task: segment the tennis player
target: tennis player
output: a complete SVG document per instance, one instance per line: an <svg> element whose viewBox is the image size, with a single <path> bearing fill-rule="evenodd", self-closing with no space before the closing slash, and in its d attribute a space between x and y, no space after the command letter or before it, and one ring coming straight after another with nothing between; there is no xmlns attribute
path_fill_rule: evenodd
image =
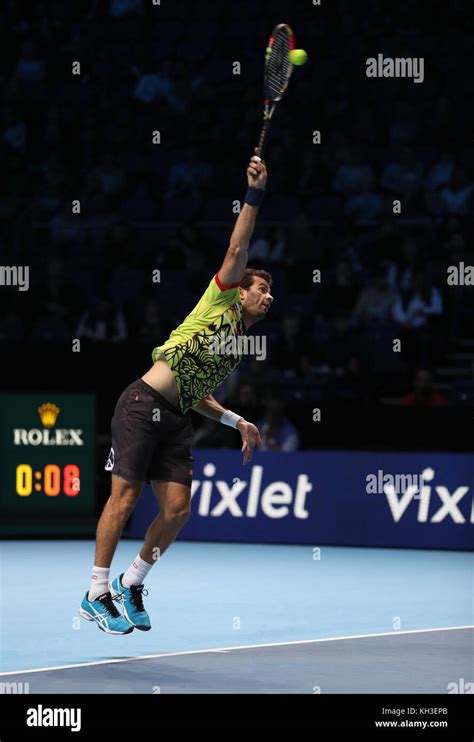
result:
<svg viewBox="0 0 474 742"><path fill-rule="evenodd" d="M248 247L267 180L266 164L258 157L252 156L247 169L248 189L243 206L236 222L222 266L212 278L198 304L162 345L154 349L152 356L154 364L146 374L126 388L118 400L111 423L112 446L105 468L112 473L111 495L105 506L97 527L95 560L90 588L83 598L80 613L85 619L96 622L103 631L113 634L128 634L136 628L145 632L152 627L143 603L144 581L152 567L170 545L187 520L190 509L193 458L191 454L193 430L188 411L192 409L207 417L238 429L242 438L243 463L250 461L254 447L262 443L257 427L232 411L225 409L210 395L241 361L240 343L226 343L225 339L242 337L250 326L264 318L272 303L270 274L263 270L247 268ZM127 570L109 583L110 566L125 524L138 500L145 480L150 481L159 504L159 514L148 528L142 548ZM237 353L218 353L215 349L228 347ZM117 610L114 600L123 607L123 614Z"/></svg>

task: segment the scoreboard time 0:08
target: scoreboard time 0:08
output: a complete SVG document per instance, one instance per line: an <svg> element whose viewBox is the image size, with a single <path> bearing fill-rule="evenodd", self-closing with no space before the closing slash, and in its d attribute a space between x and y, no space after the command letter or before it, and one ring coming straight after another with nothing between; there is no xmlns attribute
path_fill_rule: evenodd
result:
<svg viewBox="0 0 474 742"><path fill-rule="evenodd" d="M28 497L34 492L42 492L49 497L56 497L62 493L69 497L76 497L80 491L80 467L75 464L67 464L63 466L56 464L46 464L42 470L33 470L32 466L25 463L17 464L15 481L16 483L16 495L23 497Z"/></svg>

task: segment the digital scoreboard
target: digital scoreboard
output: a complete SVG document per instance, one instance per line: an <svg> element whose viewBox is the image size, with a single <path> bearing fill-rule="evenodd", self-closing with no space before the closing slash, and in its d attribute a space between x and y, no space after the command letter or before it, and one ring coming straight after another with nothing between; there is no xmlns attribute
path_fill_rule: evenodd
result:
<svg viewBox="0 0 474 742"><path fill-rule="evenodd" d="M93 535L95 527L94 488L95 401L93 395L71 394L40 393L36 394L0 394L0 537Z"/></svg>

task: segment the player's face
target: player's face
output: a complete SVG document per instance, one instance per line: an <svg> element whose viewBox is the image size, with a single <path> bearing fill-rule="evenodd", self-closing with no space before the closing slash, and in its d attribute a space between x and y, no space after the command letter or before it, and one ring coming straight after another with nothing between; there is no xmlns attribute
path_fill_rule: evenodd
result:
<svg viewBox="0 0 474 742"><path fill-rule="evenodd" d="M273 301L273 299L268 282L262 278L258 277L254 277L252 285L247 289L243 289L242 306L244 310L256 320L264 319Z"/></svg>

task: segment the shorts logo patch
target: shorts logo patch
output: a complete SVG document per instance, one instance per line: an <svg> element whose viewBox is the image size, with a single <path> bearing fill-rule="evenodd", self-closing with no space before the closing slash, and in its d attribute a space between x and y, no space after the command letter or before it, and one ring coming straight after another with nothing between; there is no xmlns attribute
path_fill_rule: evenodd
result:
<svg viewBox="0 0 474 742"><path fill-rule="evenodd" d="M112 471L112 470L114 466L114 462L115 456L113 447L111 447L109 455L107 461L104 467L106 471Z"/></svg>

